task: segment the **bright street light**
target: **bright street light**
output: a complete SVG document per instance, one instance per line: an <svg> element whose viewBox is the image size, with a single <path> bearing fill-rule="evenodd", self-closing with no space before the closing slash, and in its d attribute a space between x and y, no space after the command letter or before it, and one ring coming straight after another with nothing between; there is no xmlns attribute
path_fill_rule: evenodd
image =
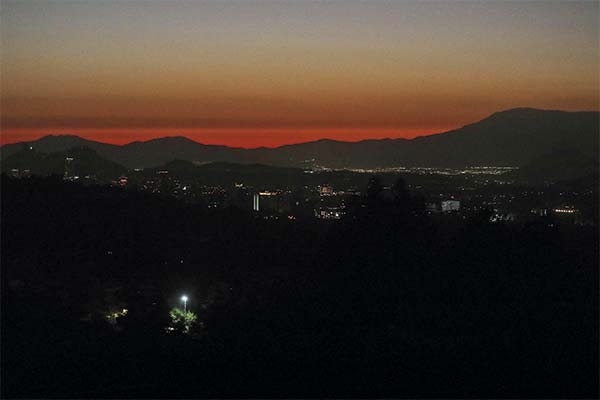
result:
<svg viewBox="0 0 600 400"><path fill-rule="evenodd" d="M187 303L188 297L185 295L184 294L181 298L181 299L184 303L184 312L187 312Z"/></svg>

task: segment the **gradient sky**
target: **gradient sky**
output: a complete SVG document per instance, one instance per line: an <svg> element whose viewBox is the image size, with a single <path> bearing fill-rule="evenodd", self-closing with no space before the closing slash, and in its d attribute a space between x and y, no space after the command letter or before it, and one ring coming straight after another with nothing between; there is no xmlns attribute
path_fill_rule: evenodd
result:
<svg viewBox="0 0 600 400"><path fill-rule="evenodd" d="M385 1L103 1L1 0L1 76L2 143L29 140L52 133L71 133L106 142L121 143L161 136L184 135L198 141L248 147L300 142L326 137L344 140L390 137L411 137L461 126L505 108L528 107L570 110L599 110L599 3L595 1L518 1L423 2Z"/></svg>

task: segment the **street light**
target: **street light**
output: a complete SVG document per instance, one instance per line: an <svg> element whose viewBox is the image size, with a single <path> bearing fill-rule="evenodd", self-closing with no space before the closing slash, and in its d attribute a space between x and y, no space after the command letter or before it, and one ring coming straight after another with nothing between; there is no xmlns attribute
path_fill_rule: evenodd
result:
<svg viewBox="0 0 600 400"><path fill-rule="evenodd" d="M184 312L187 312L187 303L188 297L185 295L184 294L181 298L181 299L184 303Z"/></svg>

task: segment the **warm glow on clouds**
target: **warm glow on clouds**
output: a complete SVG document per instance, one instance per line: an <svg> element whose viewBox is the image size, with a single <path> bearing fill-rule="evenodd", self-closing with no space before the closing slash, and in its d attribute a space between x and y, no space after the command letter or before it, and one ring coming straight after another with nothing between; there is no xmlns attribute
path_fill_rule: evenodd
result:
<svg viewBox="0 0 600 400"><path fill-rule="evenodd" d="M400 137L461 126L504 108L525 107L577 110L598 110L598 2L319 2L241 2L133 1L125 2L3 1L2 6L2 141L6 143L61 130L73 132L95 132L92 136L114 142L126 142L173 130L184 131L205 142L247 146L291 143L323 137L353 140L375 137Z"/></svg>

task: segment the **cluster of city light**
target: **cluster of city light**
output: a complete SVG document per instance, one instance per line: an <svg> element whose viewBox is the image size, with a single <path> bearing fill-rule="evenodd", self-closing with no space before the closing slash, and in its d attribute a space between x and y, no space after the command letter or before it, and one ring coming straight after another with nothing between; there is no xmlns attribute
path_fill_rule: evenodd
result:
<svg viewBox="0 0 600 400"><path fill-rule="evenodd" d="M578 210L570 208L556 208L552 210L556 213L561 213L572 214L577 212Z"/></svg>
<svg viewBox="0 0 600 400"><path fill-rule="evenodd" d="M105 317L109 322L114 323L115 323L117 318L127 315L128 311L128 309L124 308L118 311L109 313L105 315Z"/></svg>
<svg viewBox="0 0 600 400"><path fill-rule="evenodd" d="M346 170L359 173L379 174L380 173L396 173L400 172L421 175L464 175L500 175L519 168L515 167L511 167L503 166L499 167L493 166L482 166L478 167L474 166L470 166L463 169L427 167L394 167L384 168L360 169L353 168L331 169L329 170L338 171Z"/></svg>
<svg viewBox="0 0 600 400"><path fill-rule="evenodd" d="M346 213L343 211L343 207L328 207L330 208L315 210L315 215L317 218L324 219L340 219Z"/></svg>

